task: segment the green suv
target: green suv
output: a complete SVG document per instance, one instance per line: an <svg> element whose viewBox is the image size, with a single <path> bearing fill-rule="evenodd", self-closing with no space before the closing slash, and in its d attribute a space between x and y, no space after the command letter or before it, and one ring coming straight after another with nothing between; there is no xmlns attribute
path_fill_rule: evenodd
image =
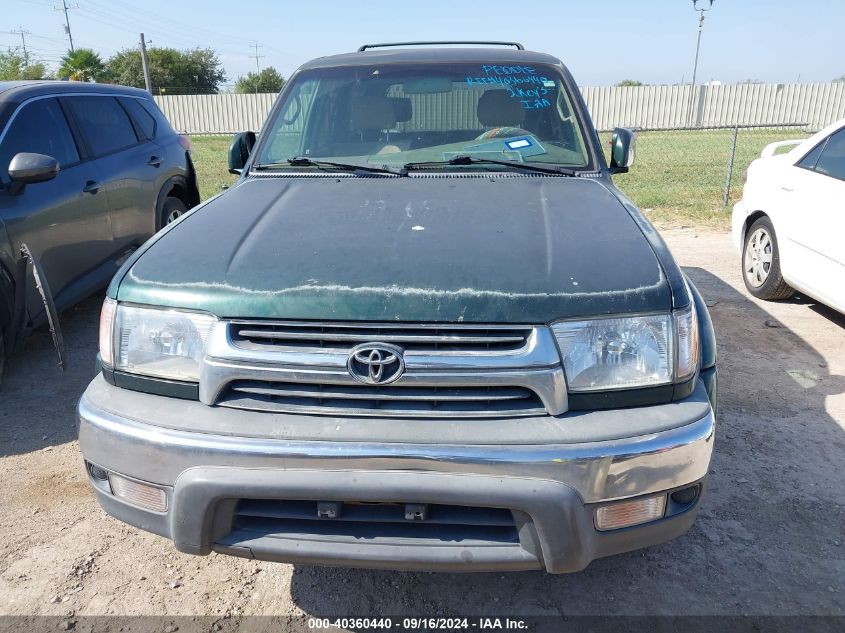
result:
<svg viewBox="0 0 845 633"><path fill-rule="evenodd" d="M100 370L78 406L80 444L91 483L104 510L123 521L167 537L181 551L297 563L430 570L580 570L596 558L668 540L688 530L698 510L712 452L717 382L714 333L706 307L651 225L611 181L611 172L627 170L633 158L633 133L616 130L608 167L578 88L560 60L513 45L464 47L379 45L306 63L287 82L259 135L238 134L230 151L230 169L241 175L236 186L185 215L136 252L113 279L101 314Z"/></svg>

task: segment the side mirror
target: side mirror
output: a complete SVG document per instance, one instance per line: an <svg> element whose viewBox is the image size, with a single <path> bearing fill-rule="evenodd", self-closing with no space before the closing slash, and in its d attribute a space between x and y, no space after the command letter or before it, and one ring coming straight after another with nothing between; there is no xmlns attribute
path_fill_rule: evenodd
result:
<svg viewBox="0 0 845 633"><path fill-rule="evenodd" d="M54 178L60 169L58 161L54 157L36 153L23 152L15 155L8 166L8 174L12 182L10 189L11 193L18 194L23 191L24 187L28 184L48 181Z"/></svg>
<svg viewBox="0 0 845 633"><path fill-rule="evenodd" d="M240 175L249 158L250 153L256 142L256 134L251 131L246 131L235 135L230 146L228 154L228 169L230 173Z"/></svg>
<svg viewBox="0 0 845 633"><path fill-rule="evenodd" d="M635 140L636 136L633 130L625 128L616 128L612 134L610 170L611 173L623 173L628 172L630 166L634 164Z"/></svg>

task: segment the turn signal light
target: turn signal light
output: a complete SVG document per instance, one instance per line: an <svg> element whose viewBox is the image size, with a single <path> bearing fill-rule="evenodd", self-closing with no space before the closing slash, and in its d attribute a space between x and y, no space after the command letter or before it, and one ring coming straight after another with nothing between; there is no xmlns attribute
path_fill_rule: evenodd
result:
<svg viewBox="0 0 845 633"><path fill-rule="evenodd" d="M123 477L110 472L109 479L112 491L115 496L133 505L156 512L165 512L167 508L167 498L164 490L160 488Z"/></svg>
<svg viewBox="0 0 845 633"><path fill-rule="evenodd" d="M659 519L664 516L666 505L666 495L614 503L597 508L595 515L595 526L599 531L611 530L638 525Z"/></svg>
<svg viewBox="0 0 845 633"><path fill-rule="evenodd" d="M112 341L113 333L113 326L117 302L110 298L106 298L102 306L99 325L99 347L101 362L105 365L110 367L113 366L113 345Z"/></svg>

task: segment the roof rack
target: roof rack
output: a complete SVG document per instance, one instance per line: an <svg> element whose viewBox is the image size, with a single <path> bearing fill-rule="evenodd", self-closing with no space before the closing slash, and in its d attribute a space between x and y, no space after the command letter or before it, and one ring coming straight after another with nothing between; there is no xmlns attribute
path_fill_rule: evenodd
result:
<svg viewBox="0 0 845 633"><path fill-rule="evenodd" d="M369 49L387 47L418 46L460 45L489 45L496 46L513 47L519 50L524 50L524 46L520 43L516 42L498 41L415 41L411 42L382 43L374 44L366 44L359 47L358 52L362 52Z"/></svg>

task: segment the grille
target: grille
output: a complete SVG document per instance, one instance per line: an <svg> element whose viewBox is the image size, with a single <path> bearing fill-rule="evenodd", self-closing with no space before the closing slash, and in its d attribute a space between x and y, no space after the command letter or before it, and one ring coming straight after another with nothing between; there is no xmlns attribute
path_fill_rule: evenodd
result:
<svg viewBox="0 0 845 633"><path fill-rule="evenodd" d="M414 542L457 543L464 545L507 545L520 543L512 512L507 509L444 505L425 505L424 518L413 520L406 518L406 512L420 509L419 505L410 506L403 503L389 503L345 502L335 504L338 518L324 518L320 516L317 501L290 501L242 499L238 501L234 516L232 533L225 541L233 540L234 535L241 539L269 536L291 538L336 537L374 541Z"/></svg>
<svg viewBox="0 0 845 633"><path fill-rule="evenodd" d="M331 415L349 415L391 417L491 417L545 415L547 411L540 399L532 390L522 387L500 386L468 387L434 387L376 386L357 384L297 383L240 380L232 382L216 403L220 406L251 410Z"/></svg>
<svg viewBox="0 0 845 633"><path fill-rule="evenodd" d="M521 324L500 324L288 321L239 319L220 323L210 335L206 353L211 360L204 366L199 399L206 404L239 409L308 415L389 417L394 418L490 418L556 415L566 410L564 378L555 342L548 328ZM397 346L404 355L404 371L395 382L368 385L354 379L360 369L350 360L352 351L361 344Z"/></svg>
<svg viewBox="0 0 845 633"><path fill-rule="evenodd" d="M530 327L490 326L457 326L385 324L282 322L278 323L266 322L235 321L230 323L230 336L235 345L250 349L318 349L348 351L357 344L378 342L395 344L407 351L446 352L497 352L520 349L525 346L532 331Z"/></svg>

